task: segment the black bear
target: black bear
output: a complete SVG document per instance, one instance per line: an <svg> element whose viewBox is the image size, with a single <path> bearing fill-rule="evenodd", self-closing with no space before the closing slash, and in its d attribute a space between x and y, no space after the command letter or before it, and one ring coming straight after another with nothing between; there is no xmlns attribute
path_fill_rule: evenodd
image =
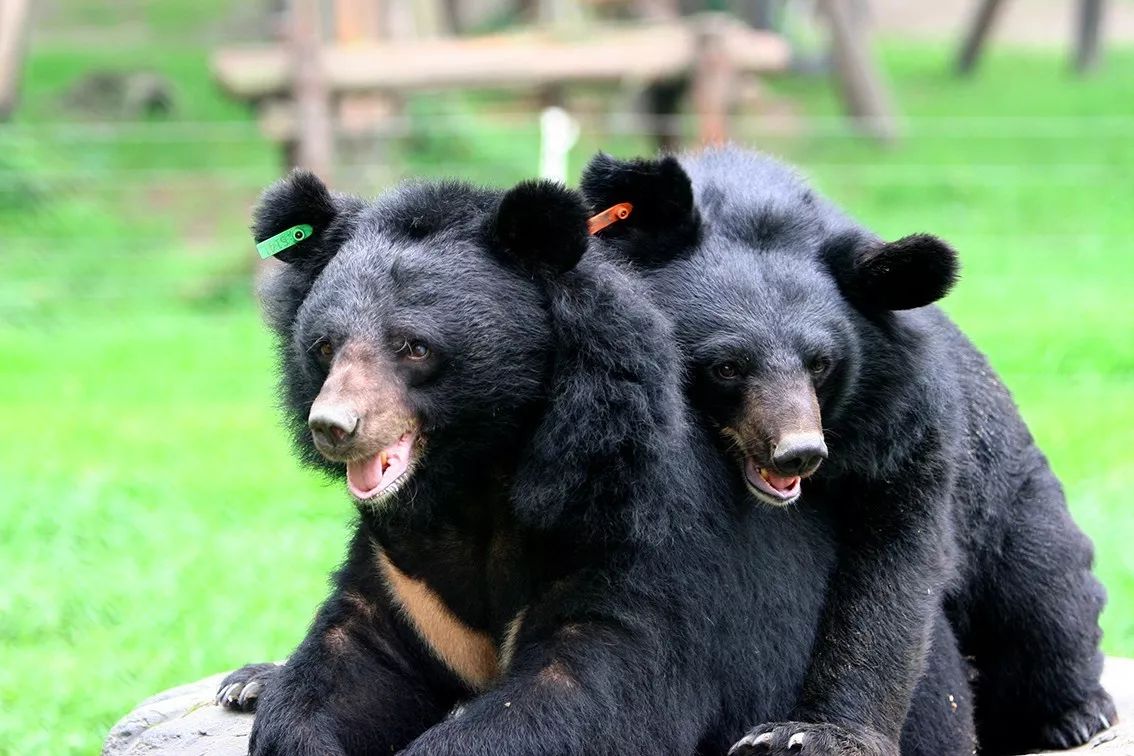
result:
<svg viewBox="0 0 1134 756"><path fill-rule="evenodd" d="M949 291L957 272L956 254L944 242L924 234L885 243L813 193L794 171L769 158L731 147L680 158L622 161L599 154L584 173L583 190L595 207L629 201L634 214L601 234L611 248L637 266L672 319L687 366L687 392L704 421L717 429L718 441L757 501L776 506L827 507L839 514L840 559L801 700L785 722L762 723L736 750L783 754L796 733L815 733L804 753L888 754L896 752L898 735L925 653L930 621L941 591L963 652L974 663L976 719L982 754L1073 747L1116 720L1113 703L1100 684L1099 616L1106 593L1092 574L1093 546L1071 519L1061 488L1006 390L979 351L933 303Z"/></svg>
<svg viewBox="0 0 1134 756"><path fill-rule="evenodd" d="M331 194L311 175L298 172L266 192L254 220L255 239L276 249L285 265L263 294L278 339L284 403L302 456L345 483L358 507L359 520L347 556L308 634L284 666L251 665L228 676L220 700L233 708L256 708L250 747L252 754L622 754L645 750L670 754L723 754L755 718L782 719L800 694L836 554L830 512L802 514L751 508L703 429L688 422L672 332L637 278L588 247L583 197L548 183L524 183L505 193L450 183L405 185L370 203ZM973 735L966 668L942 613L934 628L934 649L903 738L905 753L934 756L971 753Z"/></svg>

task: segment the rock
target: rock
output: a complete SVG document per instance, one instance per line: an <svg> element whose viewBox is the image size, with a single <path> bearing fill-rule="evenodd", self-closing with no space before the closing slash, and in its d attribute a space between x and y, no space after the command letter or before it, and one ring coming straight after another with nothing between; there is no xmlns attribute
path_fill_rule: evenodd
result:
<svg viewBox="0 0 1134 756"><path fill-rule="evenodd" d="M139 756L143 754L161 754L165 756L244 756L247 752L247 739L251 730L252 714L233 713L214 704L214 696L226 672L166 691L147 699L114 726L107 737L102 750L103 756Z"/></svg>
<svg viewBox="0 0 1134 756"><path fill-rule="evenodd" d="M175 688L147 699L115 725L107 736L101 756L141 756L145 754L161 754L165 756L244 756L247 752L247 740L251 727L252 715L230 712L212 703L223 674L218 674L200 681ZM1077 749L1060 753L1089 753L1095 756L1128 756L1134 753L1134 660L1109 658L1103 676L1104 683L1115 699L1122 722L1095 737L1091 742Z"/></svg>

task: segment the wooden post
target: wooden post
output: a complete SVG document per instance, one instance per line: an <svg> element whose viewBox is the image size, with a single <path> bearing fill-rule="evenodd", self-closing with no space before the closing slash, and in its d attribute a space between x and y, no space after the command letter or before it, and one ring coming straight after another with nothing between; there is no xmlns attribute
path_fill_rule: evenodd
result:
<svg viewBox="0 0 1134 756"><path fill-rule="evenodd" d="M828 18L831 30L831 42L835 74L842 98L849 113L866 133L885 143L893 143L899 138L893 106L887 89L870 51L865 30L855 20L846 0L821 0L820 7Z"/></svg>
<svg viewBox="0 0 1134 756"><path fill-rule="evenodd" d="M1099 42L1101 23L1104 7L1103 0L1080 0L1078 4L1076 40L1074 62L1076 71L1082 75L1096 69L1099 59Z"/></svg>
<svg viewBox="0 0 1134 756"><path fill-rule="evenodd" d="M700 23L697 30L696 51L693 66L691 98L698 122L698 139L703 144L718 144L728 140L728 119L735 83L735 70L725 44L725 20L718 16L706 16Z"/></svg>
<svg viewBox="0 0 1134 756"><path fill-rule="evenodd" d="M298 139L295 147L294 164L312 171L326 180L330 180L333 168L334 137L331 119L331 108L323 61L322 10L320 0L293 0L291 40L291 60Z"/></svg>
<svg viewBox="0 0 1134 756"><path fill-rule="evenodd" d="M23 64L26 49L29 15L29 0L0 0L0 121L8 120L15 108L18 101Z"/></svg>
<svg viewBox="0 0 1134 756"><path fill-rule="evenodd" d="M389 183L394 176L390 169L388 137L383 134L382 124L401 111L402 98L397 94L372 90L339 93L336 99L335 118L336 130L335 151L340 165L348 168L340 171L338 177L348 190L366 192L374 186ZM389 18L390 4L383 0L336 0L336 41L340 47L374 45L384 38L390 30Z"/></svg>
<svg viewBox="0 0 1134 756"><path fill-rule="evenodd" d="M958 74L965 75L973 71L985 45L997 13L1002 6L1002 0L980 0L980 4L967 33L956 63L956 70Z"/></svg>

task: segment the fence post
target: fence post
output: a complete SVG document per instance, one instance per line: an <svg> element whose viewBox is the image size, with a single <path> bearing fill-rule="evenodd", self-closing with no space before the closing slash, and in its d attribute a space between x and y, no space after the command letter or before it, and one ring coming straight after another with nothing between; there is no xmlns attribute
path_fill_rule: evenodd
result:
<svg viewBox="0 0 1134 756"><path fill-rule="evenodd" d="M698 136L701 144L720 144L728 139L728 117L735 86L735 70L726 48L725 37L726 30L724 19L715 15L709 15L700 20L696 30L696 51L693 63L691 97L698 121Z"/></svg>
<svg viewBox="0 0 1134 756"><path fill-rule="evenodd" d="M320 0L294 0L290 43L293 89L295 105L297 142L293 161L295 165L309 170L326 180L330 180L333 167L334 138L328 89L323 62L322 8Z"/></svg>

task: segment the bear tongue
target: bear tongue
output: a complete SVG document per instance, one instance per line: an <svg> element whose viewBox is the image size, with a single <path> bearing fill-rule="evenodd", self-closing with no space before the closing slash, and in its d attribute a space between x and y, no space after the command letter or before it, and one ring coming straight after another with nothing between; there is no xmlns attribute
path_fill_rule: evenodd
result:
<svg viewBox="0 0 1134 756"><path fill-rule="evenodd" d="M359 499L369 498L379 487L383 473L382 454L381 451L368 458L354 461L347 464L347 481L350 492Z"/></svg>
<svg viewBox="0 0 1134 756"><path fill-rule="evenodd" d="M348 488L355 497L361 500L368 499L384 490L405 473L409 465L414 434L410 432L405 434L395 443L370 457L348 463L347 468L347 478Z"/></svg>
<svg viewBox="0 0 1134 756"><path fill-rule="evenodd" d="M769 470L761 470L761 475L771 486L779 491L786 492L791 490L801 479L797 476L781 476Z"/></svg>

